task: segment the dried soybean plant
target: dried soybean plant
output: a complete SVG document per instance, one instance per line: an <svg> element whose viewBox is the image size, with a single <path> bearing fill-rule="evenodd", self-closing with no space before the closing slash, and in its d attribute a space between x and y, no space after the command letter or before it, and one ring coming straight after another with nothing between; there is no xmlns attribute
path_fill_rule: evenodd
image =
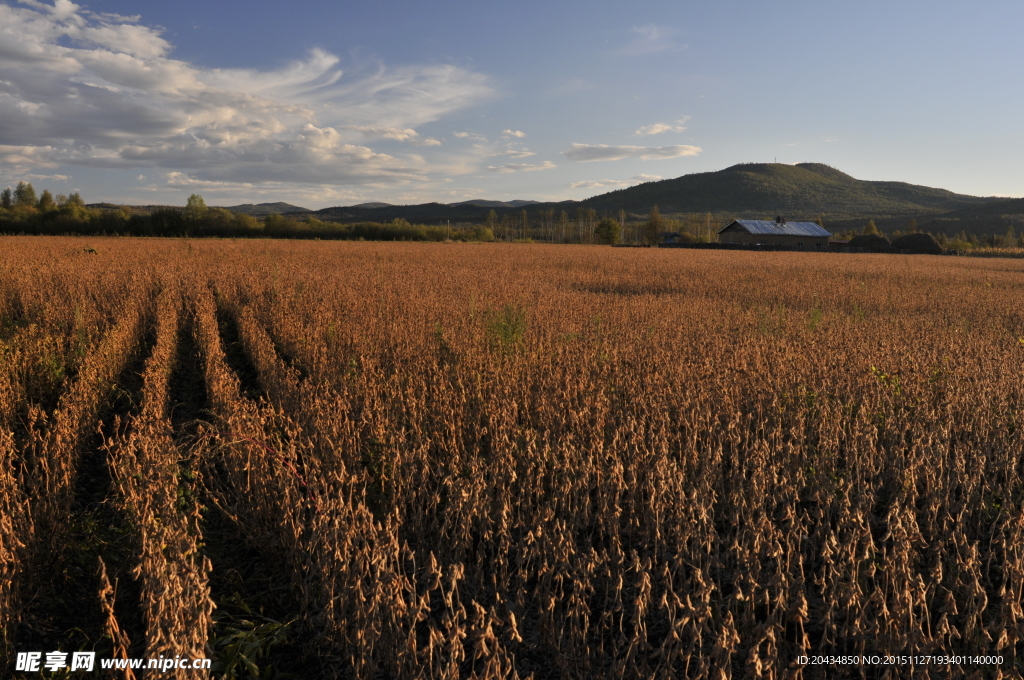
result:
<svg viewBox="0 0 1024 680"><path fill-rule="evenodd" d="M200 510L194 474L183 466L183 455L176 445L169 412L169 384L175 367L177 346L184 313L182 292L174 279L164 288L156 300L156 338L153 350L146 362L140 412L131 420L129 432L122 438L108 443L110 467L114 472L123 507L137 529L138 560L132 575L140 583L141 603L146 625L145 653L148 658L167 657L203 658L212 626L213 603L208 582L211 563L201 552ZM195 670L172 669L173 677L195 677Z"/></svg>
<svg viewBox="0 0 1024 680"><path fill-rule="evenodd" d="M166 243L111 239L97 250L146 262L167 286L157 302L156 343L147 362L139 410L109 451L126 512L139 525L137 569L150 651L194 654L209 629L209 607L234 595L216 585L221 560L202 539L206 524L195 496L172 502L184 489L214 503L292 596L293 666L309 677L484 678L868 677L1019 676L1024 663L1022 385L1024 318L1019 306L1022 265L1013 260L536 246L202 241ZM51 502L13 465L58 429L43 408L40 426L16 437L3 487L12 518L2 526L5 570L19 570L18 541L33 536L32 518L59 521L60 513L15 514L20 493L33 509ZM188 438L166 415L175 332L185 318L198 354L209 422ZM107 347L139 341L132 321L96 313L81 376L93 375ZM989 656L1002 662L947 660L880 668L862 664L802 666L797 659L815 655ZM39 409L27 362L19 359L4 390L15 414ZM33 298L22 280L1 290L6 315ZM110 281L125 301L127 272L93 273L85 260L86 282ZM82 377L49 389L62 406L85 388ZM202 474L185 485L176 458L201 458ZM52 256L66 241L39 239L29 256ZM62 334L54 321L37 342L9 345L16 354ZM99 294L91 309L117 308Z"/></svg>

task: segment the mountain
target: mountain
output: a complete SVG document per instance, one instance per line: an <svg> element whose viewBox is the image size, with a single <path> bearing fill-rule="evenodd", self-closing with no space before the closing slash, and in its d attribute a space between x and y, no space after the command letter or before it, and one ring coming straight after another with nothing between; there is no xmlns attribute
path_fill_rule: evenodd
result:
<svg viewBox="0 0 1024 680"><path fill-rule="evenodd" d="M383 204L379 207L344 206L326 208L315 212L316 216L324 220L349 223L358 222L390 222L396 219L405 219L416 224L442 224L449 221L456 223L463 222L481 223L486 219L490 208L477 206L470 203L449 205L433 202L419 205L395 205ZM513 208L497 209L501 212L513 211Z"/></svg>
<svg viewBox="0 0 1024 680"><path fill-rule="evenodd" d="M367 209L382 208L391 207L392 204L381 202L369 202L348 206L354 208Z"/></svg>
<svg viewBox="0 0 1024 680"><path fill-rule="evenodd" d="M422 224L483 222L491 210L514 219L525 208L532 217L542 210L567 211L572 217L579 208L596 209L598 213L616 215L623 209L635 218L646 216L656 204L664 215L709 212L724 216L764 218L782 214L791 219L811 219L822 216L830 222L875 219L901 225L913 216L922 227L924 221L951 215L950 219L981 226L1007 223L1006 215L1024 212L1024 199L987 198L963 195L949 191L901 182L859 180L825 164L805 163L796 165L751 163L736 165L719 171L689 174L677 178L650 182L592 197L582 201L542 202L473 200L452 204L430 203L404 206L381 204L328 208L316 212L323 219L344 222L374 221L386 223L399 218Z"/></svg>
<svg viewBox="0 0 1024 680"><path fill-rule="evenodd" d="M255 215L265 215L275 213L283 214L287 213L304 212L310 212L310 210L305 208L282 202L274 202L276 203L244 204L225 208L234 212Z"/></svg>
<svg viewBox="0 0 1024 680"><path fill-rule="evenodd" d="M934 214L987 204L1000 199L967 196L944 190L898 182L858 180L832 167L816 163L803 163L795 165L750 163L737 165L718 171L686 175L673 179L650 182L600 195L581 201L583 206L600 210L626 210L630 212L648 212L655 203L663 213L689 213L708 212L741 215L768 215L783 214L793 218L824 214L830 217L887 217Z"/></svg>
<svg viewBox="0 0 1024 680"><path fill-rule="evenodd" d="M956 219L975 219L1016 215L1024 215L1024 198L1016 198L1012 199L997 199L992 202L983 205L964 208L949 213L945 217Z"/></svg>

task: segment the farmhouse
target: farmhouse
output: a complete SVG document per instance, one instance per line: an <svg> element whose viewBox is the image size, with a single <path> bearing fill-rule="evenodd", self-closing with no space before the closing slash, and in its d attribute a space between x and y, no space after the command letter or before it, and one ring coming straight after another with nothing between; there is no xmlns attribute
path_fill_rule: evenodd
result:
<svg viewBox="0 0 1024 680"><path fill-rule="evenodd" d="M790 222L779 216L775 221L763 220L735 220L718 232L719 243L729 243L783 247L801 250L827 251L831 234L818 224L811 222Z"/></svg>

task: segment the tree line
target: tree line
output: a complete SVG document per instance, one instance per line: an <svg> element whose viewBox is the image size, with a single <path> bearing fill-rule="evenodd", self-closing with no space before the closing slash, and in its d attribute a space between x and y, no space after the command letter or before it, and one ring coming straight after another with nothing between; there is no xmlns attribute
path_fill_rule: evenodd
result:
<svg viewBox="0 0 1024 680"><path fill-rule="evenodd" d="M640 218L621 209L615 213L606 211L599 216L597 209L580 207L571 215L567 210L542 209L531 214L524 208L518 214L504 213L500 217L494 209L490 211L484 223L501 241L539 241L553 243L575 243L653 245L660 241L662 234L673 232L681 234L683 239L695 242L712 242L718 229L723 225L722 220L709 214L689 215L674 219L663 216L655 205L648 216Z"/></svg>
<svg viewBox="0 0 1024 680"><path fill-rule="evenodd" d="M312 215L297 217L273 214L261 218L216 207L208 207L201 195L192 194L184 207L163 207L147 212L125 206L107 207L87 206L78 193L54 196L46 189L38 197L31 183L19 182L16 188L7 187L0 194L0 233L158 236L171 237L254 237L433 241L494 241L614 244L655 244L661 233L675 231L689 235L695 241L710 241L721 222L709 215L682 219L671 219L663 217L656 206L645 220L620 210L617 215L599 215L595 209L579 208L572 217L564 210L545 209L530 214L524 209L518 214L498 214L492 209L482 224L415 225L400 217L385 223L372 222L342 223L322 220Z"/></svg>
<svg viewBox="0 0 1024 680"><path fill-rule="evenodd" d="M401 218L385 224L372 222L345 224L324 221L312 216L297 219L277 214L268 215L261 219L222 208L207 206L201 195L192 194L184 207L163 207L149 212L134 210L126 206L114 208L88 207L78 194L54 196L47 190L37 197L32 183L20 182L15 189L7 188L0 192L0 233L10 234L159 236L164 237L284 238L337 240L438 241L492 241L495 237L490 230L480 225L453 227L414 225Z"/></svg>
<svg viewBox="0 0 1024 680"><path fill-rule="evenodd" d="M342 223L320 219L313 215L293 216L271 214L261 218L216 207L208 207L200 195L192 194L184 207L162 207L148 212L126 207L88 207L78 193L53 195L48 189L38 194L30 181L0 190L0 233L157 236L170 237L292 238L307 239L438 241L492 241L603 244L655 245L667 233L679 234L677 242L717 242L717 231L728 223L728 217L703 212L672 217L663 215L656 204L647 216L638 216L620 209L617 213L579 206L573 213L552 208L499 213L492 209L481 224L431 225L413 224L400 217L387 222ZM1024 248L1024 234L1018 236L1011 224L1005 234L931 233L945 249L964 251L987 248ZM847 240L858 234L878 234L890 240L920 231L914 218L910 218L903 229L882 232L871 219L860 229L846 229L832 234L835 240ZM823 215L814 221L825 227Z"/></svg>
<svg viewBox="0 0 1024 680"><path fill-rule="evenodd" d="M860 230L844 230L833 235L834 240L848 240L858 235L877 235L892 241L907 234L920 233L929 233L945 250L966 251L987 248L1009 249L1024 248L1024 233L1018 236L1012 224L1008 226L1004 234L989 234L980 236L975 233L968 233L963 230L951 235L941 231L925 230L920 229L915 218L909 218L904 229L897 229L887 232L879 229L874 219L868 220Z"/></svg>

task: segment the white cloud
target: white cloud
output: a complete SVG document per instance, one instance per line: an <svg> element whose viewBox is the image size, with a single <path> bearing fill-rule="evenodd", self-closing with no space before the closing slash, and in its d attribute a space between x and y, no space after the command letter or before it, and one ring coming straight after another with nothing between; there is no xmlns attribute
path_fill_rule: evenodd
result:
<svg viewBox="0 0 1024 680"><path fill-rule="evenodd" d="M505 148L501 150L494 150L488 155L493 156L508 156L512 158L526 158L536 155L536 152L532 152L525 148L518 148L512 144L507 144ZM487 148L482 146L481 146L481 148Z"/></svg>
<svg viewBox="0 0 1024 680"><path fill-rule="evenodd" d="M499 166L487 166L489 171L500 173L508 173L524 171L536 171L550 169L557 167L555 164L549 161L546 161L541 164L531 164L509 163Z"/></svg>
<svg viewBox="0 0 1024 680"><path fill-rule="evenodd" d="M51 168L58 167L59 163L54 161L56 149L48 146L24 146L4 145L0 144L0 163L7 167L25 173L30 168L36 167Z"/></svg>
<svg viewBox="0 0 1024 680"><path fill-rule="evenodd" d="M389 139L411 143L416 146L434 146L441 145L440 141L434 138L421 138L416 130L409 128L404 129L387 127L355 125L350 125L343 128L355 130L361 133L365 139Z"/></svg>
<svg viewBox="0 0 1024 680"><path fill-rule="evenodd" d="M518 130L514 131L510 129L505 129L507 130L503 130L501 134L506 137L522 138L526 137L526 133Z"/></svg>
<svg viewBox="0 0 1024 680"><path fill-rule="evenodd" d="M703 150L698 147L687 145L678 145L659 147L621 146L572 144L570 148L562 153L570 160L577 161L589 161L618 160L630 157L638 157L645 160L671 158L686 156L696 156Z"/></svg>
<svg viewBox="0 0 1024 680"><path fill-rule="evenodd" d="M652 135L667 132L681 132L686 130L685 124L689 119L689 115L679 119L672 124L656 123L638 128L634 133L636 135Z"/></svg>
<svg viewBox="0 0 1024 680"><path fill-rule="evenodd" d="M602 180L581 181L570 184L570 188L583 188L588 189L593 188L616 187L629 186L631 183L627 181L619 180L606 179Z"/></svg>
<svg viewBox="0 0 1024 680"><path fill-rule="evenodd" d="M609 179L585 181L576 182L569 185L572 188L585 188L583 189L631 186L639 182L657 181L663 178L659 176L644 174L634 176L628 180L617 180Z"/></svg>
<svg viewBox="0 0 1024 680"><path fill-rule="evenodd" d="M255 185L251 183L215 181L195 179L177 171L173 171L166 174L166 185L172 187L207 190L229 190L233 191L242 190L251 190L255 188Z"/></svg>
<svg viewBox="0 0 1024 680"><path fill-rule="evenodd" d="M675 29L654 24L645 25L631 28L633 38L621 47L618 52L625 55L644 55L673 50L682 47L675 42L674 37L676 33Z"/></svg>
<svg viewBox="0 0 1024 680"><path fill-rule="evenodd" d="M414 129L408 128L404 129L387 127L373 126L350 125L344 127L360 132L367 139L377 139L382 138L391 139L399 141L410 141L417 137L418 133Z"/></svg>
<svg viewBox="0 0 1024 680"><path fill-rule="evenodd" d="M305 58L273 71L204 68L168 57L172 48L159 29L138 24L138 18L93 13L67 0L58 0L52 5L26 0L22 7L0 6L0 163L23 173L35 168L73 164L106 167L160 167L199 181L247 183L276 181L351 184L421 181L431 168L420 156L379 154L360 142L370 139L390 139L425 147L441 145L439 139L420 137L415 128L485 100L492 92L485 76L448 65L407 66L346 75L338 66L339 58L316 48Z"/></svg>

